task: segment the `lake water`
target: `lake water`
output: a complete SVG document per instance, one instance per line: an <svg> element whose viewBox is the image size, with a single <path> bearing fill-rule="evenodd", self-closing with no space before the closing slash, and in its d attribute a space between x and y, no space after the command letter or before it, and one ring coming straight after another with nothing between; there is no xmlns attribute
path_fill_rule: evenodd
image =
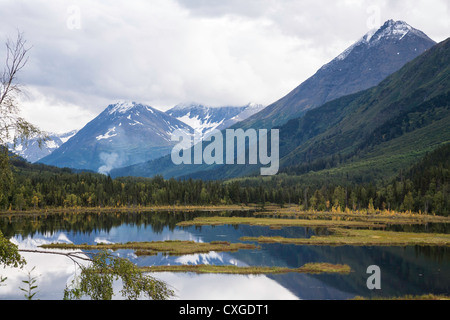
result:
<svg viewBox="0 0 450 320"><path fill-rule="evenodd" d="M318 275L292 273L280 275L226 275L183 273L157 273L153 276L168 283L176 293L175 299L192 300L255 300L328 299L341 300L361 296L368 297L381 296L385 297L428 294L450 294L450 249L446 247L357 247L303 246L279 244L262 244L260 249L239 251L234 253L218 252L180 256L169 256L164 254L137 257L132 250L120 250L115 253L128 258L137 265L207 264L249 266L277 266L295 268L311 262L324 262L336 264L348 264L354 271L347 275L324 274ZM222 241L237 242L244 236L259 236L308 237L312 235L327 233L326 229L315 229L299 227L291 227L275 230L269 228L244 225L230 226L177 227L176 223L206 213L186 213L153 212L126 214L67 214L27 217L0 217L0 230L22 249L35 249L42 244L58 242L81 244L110 243L121 243L137 241L192 240L198 242ZM22 281L28 279L28 270L36 278L38 287L36 299L47 300L62 299L64 289L78 271L73 261L63 256L31 253L22 253L28 263L23 271L10 268L0 269L0 274L7 279L0 288L0 299L24 299L23 292L19 289L26 287ZM366 282L369 276L366 272L369 265L378 265L381 270L381 290L368 290ZM447 232L447 225L407 227L425 232L436 230ZM238 216L243 213L230 213Z"/></svg>

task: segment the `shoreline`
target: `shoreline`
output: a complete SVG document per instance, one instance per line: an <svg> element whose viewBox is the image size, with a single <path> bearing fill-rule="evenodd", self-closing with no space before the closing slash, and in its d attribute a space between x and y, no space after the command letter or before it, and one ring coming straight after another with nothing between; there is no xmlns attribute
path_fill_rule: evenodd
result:
<svg viewBox="0 0 450 320"><path fill-rule="evenodd" d="M311 226L330 226L369 227L382 228L388 225L417 225L431 223L450 223L450 217L441 216L429 214L408 212L399 212L386 210L370 211L365 210L325 211L302 210L296 205L287 206L283 208L272 204L262 207L256 204L240 205L208 205L204 206L196 205L177 205L145 206L109 207L89 207L33 209L20 211L12 210L0 211L0 217L8 217L19 216L23 217L58 214L78 214L95 213L99 214L122 213L155 213L168 212L172 213L189 212L212 212L211 217L185 221L179 224L180 226L195 225L245 224L256 222L277 228L287 226L289 221L294 222L292 226ZM233 212L252 212L254 217L219 217L215 216L222 212Z"/></svg>
<svg viewBox="0 0 450 320"><path fill-rule="evenodd" d="M31 209L19 211L15 210L0 210L0 216L13 215L31 215L42 214L65 213L72 213L76 214L81 213L109 213L113 212L117 213L150 212L156 212L171 211L175 212L182 211L187 211L191 212L196 211L240 211L261 210L256 206L226 205L213 206L181 205L172 206L170 205L166 205L162 206L144 206L116 207L86 207L64 208L51 208Z"/></svg>

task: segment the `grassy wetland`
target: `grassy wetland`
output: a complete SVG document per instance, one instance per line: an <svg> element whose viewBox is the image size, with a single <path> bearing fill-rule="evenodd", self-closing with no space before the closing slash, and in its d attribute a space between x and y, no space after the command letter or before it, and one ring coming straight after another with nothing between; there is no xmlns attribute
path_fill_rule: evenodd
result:
<svg viewBox="0 0 450 320"><path fill-rule="evenodd" d="M274 206L267 207L267 210L262 210L255 212L255 216L269 216L279 218L303 219L345 221L362 221L389 225L390 224L394 224L398 225L403 224L415 224L438 223L450 223L450 217L429 214L425 214L421 212L386 210L376 210L374 209L370 210L366 209L362 210L350 210L348 207L343 210L339 208L335 209L334 207L329 210L324 211L310 210L303 210L298 206L291 206L293 205L281 208Z"/></svg>
<svg viewBox="0 0 450 320"><path fill-rule="evenodd" d="M315 219L298 219L276 218L267 218L245 217L230 217L214 216L212 217L199 217L189 221L184 221L176 224L181 227L186 226L200 226L208 225L213 226L230 224L228 225L238 225L243 224L255 226L267 226L273 228L279 228L291 226L312 227L343 226L341 227L382 227L383 224L374 222L356 221L333 220Z"/></svg>
<svg viewBox="0 0 450 320"><path fill-rule="evenodd" d="M277 243L303 245L321 245L340 246L344 245L357 246L440 246L450 246L450 234L421 233L399 232L376 230L361 230L337 228L333 228L329 230L332 234L325 236L313 236L310 238L295 238L273 237L242 237L241 241L255 241L261 243Z"/></svg>
<svg viewBox="0 0 450 320"><path fill-rule="evenodd" d="M146 217L158 216L160 221L166 214L173 218L179 216L178 222L173 221L172 226L180 228L206 226L239 225L260 226L275 229L290 227L327 228L329 235L315 235L309 238L299 238L260 236L256 237L240 237L240 241L248 242L308 245L323 245L340 246L344 245L359 246L450 246L450 235L444 233L426 232L397 232L384 230L389 226L422 225L433 223L446 224L450 222L450 218L446 217L407 212L383 211L354 211L350 210L314 211L308 211L300 210L298 206L290 206L283 208L268 206L262 210L258 210L253 206L242 207L232 206L219 206L214 209L210 207L197 207L193 206L174 208L164 206L152 208L155 210L137 213ZM207 243L188 241L155 241L151 242L135 242L91 245L85 244L76 245L56 243L43 245L44 248L63 249L81 249L85 250L108 249L112 250L127 249L134 250L136 255L142 256L160 253L175 255L215 252L235 252L242 249L258 249L254 245L242 243L230 243L226 241L214 241ZM111 208L105 208L96 214L111 214ZM203 214L197 215L182 216L182 212L198 212ZM29 216L36 216L37 212L29 212ZM130 214L120 210L116 214ZM53 215L52 211L40 215ZM27 216L27 212L20 215ZM70 215L67 211L64 216Z"/></svg>
<svg viewBox="0 0 450 320"><path fill-rule="evenodd" d="M94 245L82 244L77 245L73 244L57 243L41 245L41 248L48 249L59 249L72 250L76 249L83 250L113 250L128 249L135 250L135 254L139 256L152 255L160 253L171 255L181 255L201 253L208 253L212 251L219 252L234 252L243 249L257 249L258 247L252 244L236 243L231 243L224 241L215 241L208 243L189 241L168 240L170 241L137 242L106 244L98 244Z"/></svg>
<svg viewBox="0 0 450 320"><path fill-rule="evenodd" d="M198 217L192 220L180 222L177 226L203 226L236 225L243 224L255 226L267 226L274 229L286 227L326 227L330 234L325 236L313 236L309 238L292 238L260 236L256 237L242 237L240 241L255 241L261 243L275 243L305 245L325 245L340 246L344 245L363 246L411 246L415 245L428 246L450 246L450 234L413 232L398 232L382 230L388 226L423 225L430 223L450 223L450 219L446 217L419 214L410 212L398 212L386 210L384 211L364 212L346 210L345 212L337 211L325 212L303 211L299 210L295 207L286 208L254 213L254 217L228 217L222 216Z"/></svg>
<svg viewBox="0 0 450 320"><path fill-rule="evenodd" d="M182 265L160 266L143 267L140 269L149 272L182 272L205 273L228 274L254 275L265 274L275 274L298 273L307 273L312 274L331 273L348 274L353 270L347 265L323 263L308 263L299 268L295 268L258 266L253 266L243 267L232 265Z"/></svg>

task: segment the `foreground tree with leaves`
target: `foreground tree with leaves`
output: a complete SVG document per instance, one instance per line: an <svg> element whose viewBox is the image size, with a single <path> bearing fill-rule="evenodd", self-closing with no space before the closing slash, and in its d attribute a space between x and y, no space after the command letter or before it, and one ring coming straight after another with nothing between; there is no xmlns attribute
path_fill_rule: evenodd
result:
<svg viewBox="0 0 450 320"><path fill-rule="evenodd" d="M2 232L0 230L0 265L7 266L15 267L15 268L23 266L25 264L25 260L20 255L18 247L3 236Z"/></svg>
<svg viewBox="0 0 450 320"><path fill-rule="evenodd" d="M13 175L10 168L9 160L10 156L7 143L11 141L15 144L18 140L27 141L30 137L37 136L43 136L39 141L40 145L46 138L40 130L20 116L20 108L17 100L21 92L21 86L17 80L18 74L27 63L29 48L26 47L26 42L23 37L23 33L18 33L15 41L8 39L6 42L6 58L4 70L0 75L0 205L10 191L10 187L13 181ZM25 265L25 261L18 252L18 248L3 236L0 231L0 265L17 267ZM0 283L5 281L6 278L0 276Z"/></svg>
<svg viewBox="0 0 450 320"><path fill-rule="evenodd" d="M0 267L3 266L3 267L8 266L17 268L24 266L26 262L21 256L19 252L18 247L3 236L2 232L0 230ZM0 275L0 284L2 284L7 278Z"/></svg>
<svg viewBox="0 0 450 320"><path fill-rule="evenodd" d="M68 300L79 299L87 297L93 300L111 300L114 295L114 290L113 285L115 281L121 281L122 285L120 292L125 299L132 300L136 300L140 298L149 298L155 300L165 300L175 295L165 282L156 279L147 274L145 274L133 263L126 259L114 256L104 250L94 255L91 263L86 266L80 265L81 269L81 273L78 277L74 279L70 287L67 287L64 293L64 299Z"/></svg>

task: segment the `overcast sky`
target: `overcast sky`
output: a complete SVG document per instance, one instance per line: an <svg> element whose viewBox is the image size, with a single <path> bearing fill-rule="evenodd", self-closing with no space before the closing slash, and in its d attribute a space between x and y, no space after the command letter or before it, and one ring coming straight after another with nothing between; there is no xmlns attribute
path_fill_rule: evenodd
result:
<svg viewBox="0 0 450 320"><path fill-rule="evenodd" d="M450 37L450 1L446 0L233 0L99 0L51 0L0 0L0 40L14 38L18 30L22 31L30 47L29 62L20 75L20 80L25 86L27 95L23 99L22 108L24 116L44 130L56 132L65 132L82 127L110 104L120 100L130 100L143 103L165 110L179 103L196 102L214 106L229 105L242 105L252 102L268 105L284 96L373 28L378 27L389 19L402 20L421 30L438 43ZM0 46L0 62L5 61L4 46Z"/></svg>

